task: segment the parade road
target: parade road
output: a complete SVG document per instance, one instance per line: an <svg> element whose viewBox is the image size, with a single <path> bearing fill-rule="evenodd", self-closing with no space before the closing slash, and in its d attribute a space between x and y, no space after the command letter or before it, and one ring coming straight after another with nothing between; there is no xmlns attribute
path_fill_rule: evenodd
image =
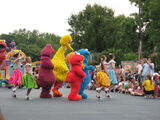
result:
<svg viewBox="0 0 160 120"><path fill-rule="evenodd" d="M67 96L69 93L69 89L62 88L61 91L64 95L62 98L42 99L39 98L40 90L34 89L31 93L32 100L28 101L24 99L26 93L26 89L18 89L17 92L17 98L12 98L11 95L11 89L5 88L0 88L0 104L1 110L5 118L5 120L159 120L160 118L160 99L146 99L143 97L139 97L121 94L119 93L111 93L112 98L110 99L105 98L101 100L97 100L95 96L96 96L95 91L89 90L85 91L89 94L89 98L87 100L75 101L69 101L67 100Z"/></svg>

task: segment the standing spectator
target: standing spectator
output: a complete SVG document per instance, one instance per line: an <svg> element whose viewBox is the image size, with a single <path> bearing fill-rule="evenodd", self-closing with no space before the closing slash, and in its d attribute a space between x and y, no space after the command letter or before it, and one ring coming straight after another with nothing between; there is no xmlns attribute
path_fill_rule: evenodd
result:
<svg viewBox="0 0 160 120"><path fill-rule="evenodd" d="M143 81L145 80L147 75L149 72L149 67L148 62L146 58L144 58L143 61L143 67L141 79L141 82L145 82Z"/></svg>
<svg viewBox="0 0 160 120"><path fill-rule="evenodd" d="M143 67L142 66L141 62L139 61L138 60L138 65L136 66L137 72L137 80L140 82L141 75Z"/></svg>
<svg viewBox="0 0 160 120"><path fill-rule="evenodd" d="M121 79L123 79L124 75L124 67L123 69L122 65L119 65L118 69L116 70L117 78L120 83Z"/></svg>
<svg viewBox="0 0 160 120"><path fill-rule="evenodd" d="M147 62L149 66L149 72L153 77L154 71L154 63L153 63L151 58L149 58Z"/></svg>

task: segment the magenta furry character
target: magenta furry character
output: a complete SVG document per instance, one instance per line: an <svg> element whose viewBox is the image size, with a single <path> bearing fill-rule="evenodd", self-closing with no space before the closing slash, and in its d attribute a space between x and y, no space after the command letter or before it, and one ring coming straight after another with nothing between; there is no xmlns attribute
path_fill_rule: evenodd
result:
<svg viewBox="0 0 160 120"><path fill-rule="evenodd" d="M53 64L51 61L51 55L55 53L54 48L53 50L51 44L48 44L42 49L41 54L41 62L39 74L37 81L38 86L42 88L41 95L40 93L40 98L50 98L53 96L50 93L50 91L52 87L55 82L56 81L55 76L53 72L54 65Z"/></svg>

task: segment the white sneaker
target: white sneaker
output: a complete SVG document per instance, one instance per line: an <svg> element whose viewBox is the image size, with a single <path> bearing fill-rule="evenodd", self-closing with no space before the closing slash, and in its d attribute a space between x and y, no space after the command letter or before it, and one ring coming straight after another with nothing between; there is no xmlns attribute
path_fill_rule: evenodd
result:
<svg viewBox="0 0 160 120"><path fill-rule="evenodd" d="M105 97L110 98L111 98L111 95L107 94L106 93Z"/></svg>
<svg viewBox="0 0 160 120"><path fill-rule="evenodd" d="M30 100L32 99L28 96L26 96L25 98L26 100Z"/></svg>
<svg viewBox="0 0 160 120"><path fill-rule="evenodd" d="M16 88L14 88L13 87L12 92L15 92L16 90Z"/></svg>
<svg viewBox="0 0 160 120"><path fill-rule="evenodd" d="M103 99L98 95L95 96L100 100Z"/></svg>
<svg viewBox="0 0 160 120"><path fill-rule="evenodd" d="M14 98L16 98L16 94L14 94L10 95Z"/></svg>

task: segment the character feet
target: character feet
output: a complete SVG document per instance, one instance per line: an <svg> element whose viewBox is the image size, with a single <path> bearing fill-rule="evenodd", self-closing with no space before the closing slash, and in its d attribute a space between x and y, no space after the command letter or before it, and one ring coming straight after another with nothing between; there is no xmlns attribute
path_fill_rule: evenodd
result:
<svg viewBox="0 0 160 120"><path fill-rule="evenodd" d="M82 97L82 99L87 99L88 97L88 95L84 93L79 95L83 96Z"/></svg>
<svg viewBox="0 0 160 120"><path fill-rule="evenodd" d="M52 95L50 94L44 94L46 95L42 94L41 93L40 98L52 98Z"/></svg>
<svg viewBox="0 0 160 120"><path fill-rule="evenodd" d="M52 90L53 94L54 92L53 97L62 97L64 95L62 93L57 90L53 89Z"/></svg>
<svg viewBox="0 0 160 120"><path fill-rule="evenodd" d="M73 101L78 101L82 99L82 97L80 95L74 96L69 95L68 98L68 100Z"/></svg>

